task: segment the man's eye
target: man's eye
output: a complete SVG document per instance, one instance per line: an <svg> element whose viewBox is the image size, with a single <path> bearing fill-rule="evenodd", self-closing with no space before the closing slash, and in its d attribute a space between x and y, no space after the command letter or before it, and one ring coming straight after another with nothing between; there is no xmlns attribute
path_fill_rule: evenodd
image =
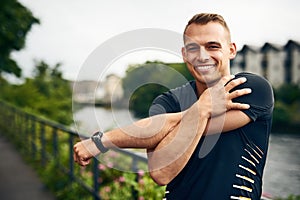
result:
<svg viewBox="0 0 300 200"><path fill-rule="evenodd" d="M219 49L220 47L216 45L212 45L207 47L209 48L207 49Z"/></svg>
<svg viewBox="0 0 300 200"><path fill-rule="evenodd" d="M199 51L199 47L189 47L188 46L187 51L191 52L195 51Z"/></svg>

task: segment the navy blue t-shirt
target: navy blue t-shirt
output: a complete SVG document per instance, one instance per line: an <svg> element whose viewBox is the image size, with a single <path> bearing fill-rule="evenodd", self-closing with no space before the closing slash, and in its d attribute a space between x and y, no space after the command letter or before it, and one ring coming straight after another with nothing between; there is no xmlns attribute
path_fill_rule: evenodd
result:
<svg viewBox="0 0 300 200"><path fill-rule="evenodd" d="M266 79L254 74L244 72L236 75L236 78L242 77L246 77L248 81L234 89L247 88L252 88L252 93L235 99L232 101L250 104L250 109L242 111L251 118L251 122L243 127L226 133L210 135L201 138L195 151L182 171L167 185L165 198L169 200L179 199L180 200L194 199L201 200L250 199L254 200L260 199L262 191L262 179L268 148L268 141L271 128L272 116L274 101L272 88ZM179 112L188 109L191 105L197 101L195 81L192 81L183 86L169 91L159 96L154 100L150 110L150 115Z"/></svg>

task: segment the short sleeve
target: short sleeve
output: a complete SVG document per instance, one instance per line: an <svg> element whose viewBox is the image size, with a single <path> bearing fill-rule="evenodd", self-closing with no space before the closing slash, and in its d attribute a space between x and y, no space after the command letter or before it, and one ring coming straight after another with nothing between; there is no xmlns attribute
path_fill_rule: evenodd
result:
<svg viewBox="0 0 300 200"><path fill-rule="evenodd" d="M172 113L177 112L179 111L175 108L179 107L177 105L176 98L175 100L170 92L165 92L167 93L164 93L155 98L149 110L149 116L152 116L165 113Z"/></svg>
<svg viewBox="0 0 300 200"><path fill-rule="evenodd" d="M191 81L181 86L174 89L169 90L168 92L164 93L156 98L153 102L149 110L149 115L151 116L164 113L172 113L179 112L183 111L187 109L194 103L197 101L196 86L195 81Z"/></svg>
<svg viewBox="0 0 300 200"><path fill-rule="evenodd" d="M247 81L244 83L234 88L234 90L239 89L245 88L249 88L253 91L250 94L239 97L233 100L235 102L246 103L250 105L250 108L242 111L247 115L254 121L258 119L268 119L272 118L273 109L274 105L274 97L272 87L268 81L264 78L258 75L250 73L243 72L236 75L235 78L246 77Z"/></svg>

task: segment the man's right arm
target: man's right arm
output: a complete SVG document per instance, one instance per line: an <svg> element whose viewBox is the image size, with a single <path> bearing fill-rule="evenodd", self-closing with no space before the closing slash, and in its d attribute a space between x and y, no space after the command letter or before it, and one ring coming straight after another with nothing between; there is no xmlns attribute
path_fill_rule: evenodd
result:
<svg viewBox="0 0 300 200"><path fill-rule="evenodd" d="M175 128L175 127L179 125L181 120L183 116L187 111L167 114L163 114L143 119L125 127L118 128L107 132L103 135L102 140L103 145L107 148L140 148L153 149L169 135ZM80 164L85 165L89 164L89 159L98 154L101 153L95 146L95 145L91 139L87 139L74 145L74 160ZM206 102L208 102L208 104L201 102L197 102L203 107L202 112L206 109L211 109L211 98L210 94L207 94ZM247 90L239 90L227 98L236 98L234 97L247 94ZM232 104L231 100L230 100L232 109L245 109L243 104ZM233 84L229 85L227 91L242 83L240 79L239 81L234 81ZM221 111L214 111L217 112L225 112L227 108L222 106L217 109L221 109ZM196 113L192 118L198 119ZM204 121L205 127L204 125L204 129L208 123ZM169 137L173 137L171 134ZM219 94L223 95L219 92Z"/></svg>
<svg viewBox="0 0 300 200"><path fill-rule="evenodd" d="M178 113L162 114L158 115L139 120L127 126L114 129L103 134L101 141L104 147L111 149L116 148L139 148L150 149L155 148L158 144L180 121L182 117L183 111ZM89 138L75 144L73 148L74 150L74 161L83 166L88 165L92 157L97 155L101 153L92 140Z"/></svg>

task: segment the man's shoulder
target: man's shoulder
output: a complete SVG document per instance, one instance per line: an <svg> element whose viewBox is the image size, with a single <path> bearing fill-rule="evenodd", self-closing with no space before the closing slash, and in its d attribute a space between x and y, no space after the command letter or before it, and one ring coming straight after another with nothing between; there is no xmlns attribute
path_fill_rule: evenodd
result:
<svg viewBox="0 0 300 200"><path fill-rule="evenodd" d="M272 92L272 86L268 80L264 77L260 75L254 73L248 72L241 72L237 74L236 73L235 78L245 77L247 79L246 83L245 83L240 86L244 87L246 86L251 88L253 89L255 88L259 90L260 92L260 88L262 90L266 90ZM238 89L239 89L239 86L235 88Z"/></svg>
<svg viewBox="0 0 300 200"><path fill-rule="evenodd" d="M247 77L254 78L261 78L266 79L262 76L251 72L240 72L236 74L235 75L236 78L242 77L246 77L247 79Z"/></svg>
<svg viewBox="0 0 300 200"><path fill-rule="evenodd" d="M197 100L195 81L190 81L183 85L170 90L162 94L155 98L150 109L150 115L158 114L163 113L179 112L188 108Z"/></svg>
<svg viewBox="0 0 300 200"><path fill-rule="evenodd" d="M235 73L235 78L237 78L244 77L251 80L255 80L255 79L265 82L269 84L269 81L264 77L258 74L257 74L250 72L240 72L236 74Z"/></svg>
<svg viewBox="0 0 300 200"><path fill-rule="evenodd" d="M235 102L246 103L250 105L250 109L244 110L242 111L245 113L254 121L259 117L263 116L267 116L268 119L271 116L274 105L274 99L273 90L271 85L268 81L268 80L261 76L253 73L246 72L243 72L236 74L235 78L244 77L248 80L243 84L239 85L232 90L234 90L246 88L250 88L252 91L250 94L238 97L233 100Z"/></svg>

